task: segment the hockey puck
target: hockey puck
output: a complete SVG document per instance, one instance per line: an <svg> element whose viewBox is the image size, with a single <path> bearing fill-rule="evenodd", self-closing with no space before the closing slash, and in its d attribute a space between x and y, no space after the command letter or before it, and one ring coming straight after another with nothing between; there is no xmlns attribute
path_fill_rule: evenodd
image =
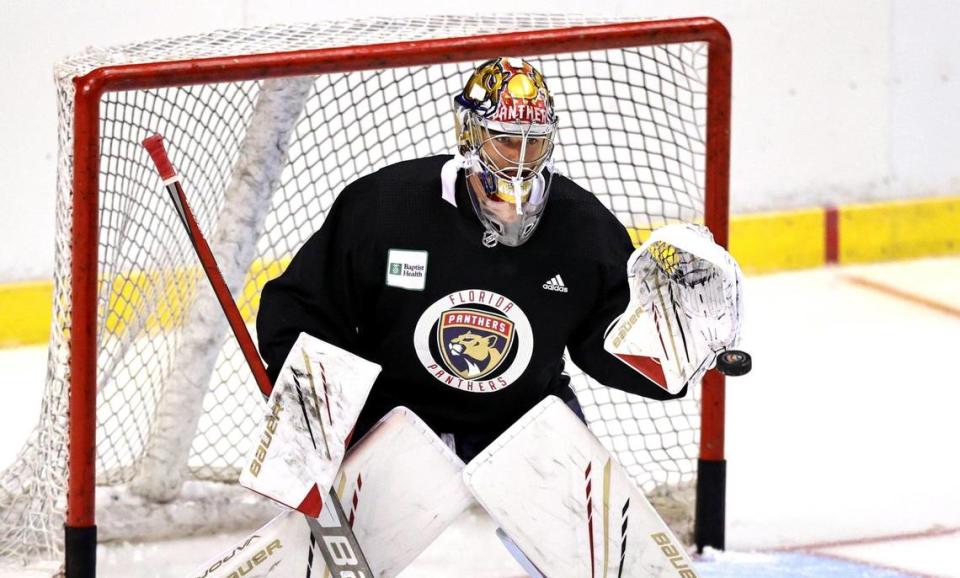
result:
<svg viewBox="0 0 960 578"><path fill-rule="evenodd" d="M745 352L737 350L727 350L718 355L716 366L719 371L724 374L730 376L739 376L748 373L752 367L752 360L750 355Z"/></svg>

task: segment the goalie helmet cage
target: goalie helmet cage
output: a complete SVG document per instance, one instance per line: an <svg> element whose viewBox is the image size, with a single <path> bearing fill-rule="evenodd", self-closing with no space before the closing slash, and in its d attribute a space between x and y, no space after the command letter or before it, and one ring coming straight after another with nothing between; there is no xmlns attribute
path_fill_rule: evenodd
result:
<svg viewBox="0 0 960 578"><path fill-rule="evenodd" d="M230 31L139 44L82 55L59 66L60 136L54 305L47 382L39 426L2 479L0 557L21 564L66 559L69 576L92 572L99 524L100 539L127 538L161 520L155 536L182 535L264 521L271 507L231 486L243 465L243 442L256 428L261 399L197 266L193 252L139 142L153 132L163 132L200 225L207 234L241 310L252 320L260 290L319 225L337 192L351 180L395 161L453 151L452 97L477 62L503 55L528 57L544 73L562 116L556 168L594 193L636 234L675 221L704 221L722 246L727 243L731 42L724 26L709 18L627 21L552 15L370 19ZM713 371L681 401L649 402L601 387L573 368L570 375L591 427L649 495L664 495L696 484L695 544L724 546L723 377Z"/></svg>

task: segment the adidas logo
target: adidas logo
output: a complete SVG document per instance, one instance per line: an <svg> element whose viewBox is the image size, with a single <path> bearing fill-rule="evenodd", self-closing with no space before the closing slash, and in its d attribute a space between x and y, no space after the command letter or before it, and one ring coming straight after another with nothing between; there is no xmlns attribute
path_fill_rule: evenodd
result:
<svg viewBox="0 0 960 578"><path fill-rule="evenodd" d="M544 289L558 292L567 293L568 289L561 278L558 274L552 278L542 285Z"/></svg>

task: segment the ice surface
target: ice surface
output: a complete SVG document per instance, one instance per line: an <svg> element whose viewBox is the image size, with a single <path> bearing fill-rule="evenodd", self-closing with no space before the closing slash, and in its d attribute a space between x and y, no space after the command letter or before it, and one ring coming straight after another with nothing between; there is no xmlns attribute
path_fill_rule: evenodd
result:
<svg viewBox="0 0 960 578"><path fill-rule="evenodd" d="M844 578L917 578L910 574L890 569L871 567L848 561L802 553L780 553L760 555L748 555L722 552L700 563L697 568L701 578L821 578L827 577Z"/></svg>
<svg viewBox="0 0 960 578"><path fill-rule="evenodd" d="M46 345L11 349L0 348L0 391L4 391L4 401L0 405L0 422L4 434L0 443L0 464L4 467L13 461L32 429L37 425L46 372L47 350Z"/></svg>
<svg viewBox="0 0 960 578"><path fill-rule="evenodd" d="M960 379L956 371L956 344L960 335L960 318L844 281L846 275L859 274L923 296L927 291L952 298L952 306L960 308L960 257L881 266L836 268L749 278L745 290L744 348L754 354L753 373L727 382L728 547L737 549L794 545L923 531L933 526L960 527L960 501L956 497L958 467L954 443L960 436L956 410L960 405ZM955 287L954 292L940 292L943 285Z"/></svg>
<svg viewBox="0 0 960 578"><path fill-rule="evenodd" d="M924 538L914 538L894 540L887 540L871 543L826 548L817 552L850 560L868 561L873 564L891 568L908 569L912 572L919 572L926 576L960 577L960 537L960 529L948 534L931 536Z"/></svg>

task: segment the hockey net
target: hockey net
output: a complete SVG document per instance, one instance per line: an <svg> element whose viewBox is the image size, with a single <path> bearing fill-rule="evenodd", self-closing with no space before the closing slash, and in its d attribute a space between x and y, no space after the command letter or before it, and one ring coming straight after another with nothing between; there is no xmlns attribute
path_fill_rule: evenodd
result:
<svg viewBox="0 0 960 578"><path fill-rule="evenodd" d="M282 53L305 50L603 24L600 20L563 16L376 18L372 19L220 32L93 51L65 62L58 69L60 135L54 308L47 377L40 422L14 464L3 473L0 495L0 558L20 563L63 559L63 523L68 509L68 460L81 450L68 431L68 406L79 347L71 317L81 305L96 313L96 373L96 490L99 539L145 539L251 526L270 517L274 508L235 486L249 439L257 428L262 399L214 301L189 243L139 141L155 131L164 135L201 228L206 232L243 313L252 324L263 284L278 273L322 221L339 191L354 179L396 161L453 151L452 98L479 59L429 64L396 64L384 55L385 66L357 71L342 70L271 79L244 72L245 79L217 81L163 71L162 87L105 90L99 102L96 139L75 128L76 79L104 66L186 61L223 56L267 54L259 65L271 75L292 66ZM633 46L565 52L564 45L528 57L545 74L561 118L556 157L558 170L595 193L636 236L668 222L725 222L726 200L714 198L706 210L708 66L708 41L689 41L689 20L683 25L662 24ZM601 387L573 367L573 382L591 427L646 492L673 498L692 486L697 474L702 392L697 386L681 401L651 402ZM73 275L84 251L74 230L77 205L97 197L96 297L81 304L74 300ZM75 191L75 152L99 146L98 191ZM500 51L522 57L532 44L522 43ZM691 498L676 500L692 513Z"/></svg>

